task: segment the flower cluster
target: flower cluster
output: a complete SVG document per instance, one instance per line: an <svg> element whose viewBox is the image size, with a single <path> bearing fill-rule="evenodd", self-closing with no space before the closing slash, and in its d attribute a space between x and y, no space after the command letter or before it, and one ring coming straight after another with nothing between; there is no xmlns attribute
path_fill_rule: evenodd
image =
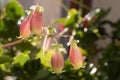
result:
<svg viewBox="0 0 120 80"><path fill-rule="evenodd" d="M73 69L76 69L74 70L81 68L83 64L83 57L81 52L75 41L73 40L71 43L69 51L69 56L68 57L70 62L73 67ZM61 50L60 52L60 47L56 47L56 48L53 53L52 56L51 60L51 64L53 68L56 73L61 73L64 66L64 60L63 55Z"/></svg>
<svg viewBox="0 0 120 80"><path fill-rule="evenodd" d="M24 21L22 23L20 27L20 36L25 39L28 39L31 35L35 35L42 34L44 32L43 21L42 13L43 11L41 6L37 5L30 15L26 17ZM54 46L52 55L51 56L51 65L54 71L54 72L59 73L61 73L64 67L64 56L63 51L64 53L66 52L64 47L64 50L62 45L61 47L61 44L56 43ZM70 40L71 45L70 43L69 55L68 57L70 62L74 69L78 69L81 68L81 67L83 63L83 57L81 52L78 46L77 45L76 41L73 39L74 40ZM47 27L46 33L42 36L44 36L43 46L43 50L46 51L48 51L49 50L52 38L57 36L56 31L57 30L53 30L55 29L51 27ZM62 27L61 32L64 32L64 28L63 29ZM63 34L58 34L58 36L62 35ZM60 26L64 26L62 23Z"/></svg>
<svg viewBox="0 0 120 80"><path fill-rule="evenodd" d="M41 6L37 5L35 8L35 10L31 12L32 13L25 18L25 19L22 23L20 27L20 37L25 38L23 39L27 39L32 35L30 34L34 35L41 34L43 31L43 15L42 17L43 8Z"/></svg>

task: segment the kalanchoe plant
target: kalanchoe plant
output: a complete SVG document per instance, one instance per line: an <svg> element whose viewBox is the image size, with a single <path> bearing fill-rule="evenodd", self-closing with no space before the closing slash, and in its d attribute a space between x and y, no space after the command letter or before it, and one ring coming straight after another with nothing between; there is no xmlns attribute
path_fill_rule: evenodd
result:
<svg viewBox="0 0 120 80"><path fill-rule="evenodd" d="M26 17L26 18L22 23L20 27L20 36L22 36L22 38L29 38L31 34L34 35L39 35L43 33L43 29L46 30L46 31L43 36L44 37L43 46L43 55L47 50L48 52L51 43L51 39L52 37L55 42L57 41L56 36L57 38L62 36L63 35L65 30L64 31L64 27L59 34L57 34L55 28L48 26L50 27L43 28L43 21L42 14L43 8L41 6L37 5L34 10L35 11L31 12L31 14ZM51 63L53 70L57 73L61 73L64 66L64 58L62 53L61 48L59 44L55 45L54 45L52 57L51 55ZM73 42L71 42L70 51L69 55L70 61L73 66L74 69L77 69L81 67L83 62L83 57L80 51L79 50L78 46ZM27 32L29 33L26 33Z"/></svg>
<svg viewBox="0 0 120 80"><path fill-rule="evenodd" d="M62 73L62 71L64 67L64 54L62 53L66 53L66 51L64 47L59 44L58 43L57 39L61 37L69 37L72 35L64 35L64 33L67 33L65 32L69 30L66 28L65 29L63 24L61 31L59 32L61 33L57 33L57 30L53 27L49 26L47 27L43 27L43 17L42 15L43 9L40 5L36 5L34 9L31 12L30 10L30 14L24 19L25 20L21 23L19 31L20 32L20 36L22 39L22 41L18 41L14 43L14 42L11 44L17 44L23 42L25 40L29 40L31 36L32 37L34 38L37 35L41 35L42 33L42 38L44 37L43 43L43 47L40 49L43 49L43 53L40 54L43 54L45 56L47 55L47 50L49 53L49 49L52 49L52 53L50 59L51 57L50 63L51 61L51 67L53 68L54 72L58 74L61 73ZM69 58L72 65L74 69L79 69L82 65L83 61L83 57L80 51L78 46L73 42L71 42L69 54ZM75 11L75 15L74 16L77 14L75 9L72 9L69 13L71 16L71 13ZM50 42L57 43L52 47L54 48L50 48L50 44L53 44ZM74 36L73 34L72 36ZM44 54L45 52L46 54ZM42 59L41 57L40 59ZM17 62L19 62L18 60ZM24 63L23 64L24 66Z"/></svg>
<svg viewBox="0 0 120 80"><path fill-rule="evenodd" d="M20 18L23 14L24 16L22 6L18 4L17 0L11 0L7 5L6 9L0 9L0 13L3 15L0 14L0 25L0 39L0 80L5 80L3 79L10 80L8 79L23 80L120 80L119 74L120 72L119 68L120 66L119 54L120 52L119 32L119 27L120 21L116 22L118 23L113 23L109 21L103 21L102 18L107 14L109 10L105 11L100 9L96 9L91 11L83 17L80 15L81 13L75 9L72 9L68 10L68 14L67 17L56 20L55 23L57 23L58 27L61 30L56 29L52 26L44 27L43 20L43 10L42 6L38 5L34 5L34 9L30 10L30 14L24 19L20 26L17 24L18 18ZM100 48L99 44L96 44L97 40L99 40L103 39L106 35L110 38L112 42L111 43L106 49ZM108 36L108 35L102 25L108 23L113 27L116 28L113 32L113 36ZM67 39L65 43L61 45L59 41L61 38L70 39L69 44L70 42L69 46L66 46L67 42ZM20 35L21 39L14 41L15 40L17 35ZM80 41L77 43L76 39ZM99 59L99 54L101 58ZM70 1L74 1L76 0L72 0ZM6 44L3 43L8 43Z"/></svg>

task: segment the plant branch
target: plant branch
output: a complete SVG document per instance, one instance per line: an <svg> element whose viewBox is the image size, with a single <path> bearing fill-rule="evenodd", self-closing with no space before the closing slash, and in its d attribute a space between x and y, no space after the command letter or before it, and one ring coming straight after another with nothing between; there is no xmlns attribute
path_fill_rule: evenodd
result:
<svg viewBox="0 0 120 80"><path fill-rule="evenodd" d="M84 8L89 11L90 9L87 5L83 3L81 6L81 3L79 1L75 0L70 0L73 2L78 5L83 7Z"/></svg>
<svg viewBox="0 0 120 80"><path fill-rule="evenodd" d="M4 8L3 7L2 12L0 15L0 20L4 18L6 16L6 12Z"/></svg>
<svg viewBox="0 0 120 80"><path fill-rule="evenodd" d="M21 43L25 41L24 39L20 39L18 40L13 42L7 43L2 45L2 48L6 48L14 46Z"/></svg>
<svg viewBox="0 0 120 80"><path fill-rule="evenodd" d="M2 48L6 48L14 46L21 43L25 41L25 39L19 39L19 40L12 42L11 42L1 45ZM58 34L50 35L49 36L58 38L61 37L70 37L70 35L63 35L64 33L68 31L68 29L66 27L63 31Z"/></svg>
<svg viewBox="0 0 120 80"><path fill-rule="evenodd" d="M68 8L61 0L57 0L61 7L62 7L67 13L69 9Z"/></svg>

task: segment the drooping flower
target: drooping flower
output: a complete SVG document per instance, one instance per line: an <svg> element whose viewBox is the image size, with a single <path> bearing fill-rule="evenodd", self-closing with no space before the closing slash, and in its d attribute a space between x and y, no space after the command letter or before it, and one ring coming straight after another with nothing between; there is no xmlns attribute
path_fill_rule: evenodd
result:
<svg viewBox="0 0 120 80"><path fill-rule="evenodd" d="M71 43L70 47L69 56L70 62L72 65L74 69L78 69L82 67L83 61L83 57L81 52L79 48L76 43L72 42L74 43Z"/></svg>
<svg viewBox="0 0 120 80"><path fill-rule="evenodd" d="M43 30L43 15L42 17L43 8L41 6L37 5L32 15L30 24L32 33L33 33L33 35L41 34Z"/></svg>
<svg viewBox="0 0 120 80"><path fill-rule="evenodd" d="M29 38L31 34L30 25L30 20L31 20L30 16L27 16L23 22L21 23L19 33L20 31L20 37L26 39L28 39Z"/></svg>
<svg viewBox="0 0 120 80"><path fill-rule="evenodd" d="M55 72L58 74L61 73L64 66L64 59L62 54L59 50L55 50L53 54L52 55L51 60L51 64L54 71Z"/></svg>

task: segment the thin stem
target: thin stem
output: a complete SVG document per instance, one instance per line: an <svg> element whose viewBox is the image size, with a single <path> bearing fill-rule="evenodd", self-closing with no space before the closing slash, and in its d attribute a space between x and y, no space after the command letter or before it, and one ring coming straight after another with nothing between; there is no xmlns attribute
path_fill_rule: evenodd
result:
<svg viewBox="0 0 120 80"><path fill-rule="evenodd" d="M90 9L87 5L83 4L82 5L82 7L89 11ZM75 0L71 0L71 1L80 6L81 4L79 4L79 1Z"/></svg>
<svg viewBox="0 0 120 80"><path fill-rule="evenodd" d="M66 37L67 38L68 37L72 37L69 35L63 35L56 34L52 35L49 35L49 36L54 38L55 36L55 38Z"/></svg>
<svg viewBox="0 0 120 80"><path fill-rule="evenodd" d="M6 12L4 8L3 7L2 12L0 15L0 20L4 18L6 16Z"/></svg>
<svg viewBox="0 0 120 80"><path fill-rule="evenodd" d="M55 42L55 44L58 44L58 42L56 38L53 38L53 39Z"/></svg>
<svg viewBox="0 0 120 80"><path fill-rule="evenodd" d="M66 28L58 34L50 35L52 37L57 37L55 38L64 37L70 37L70 35L66 35L63 33L65 33L70 29Z"/></svg>
<svg viewBox="0 0 120 80"><path fill-rule="evenodd" d="M83 4L83 0L80 0L79 5L78 13L79 11L78 16L81 17L83 13L82 14L83 10L83 6L82 8Z"/></svg>
<svg viewBox="0 0 120 80"><path fill-rule="evenodd" d="M6 48L14 46L21 43L25 41L24 39L19 39L19 40L5 44L2 45L2 48Z"/></svg>
<svg viewBox="0 0 120 80"><path fill-rule="evenodd" d="M14 46L21 43L25 41L25 39L19 39L19 40L12 42L11 42L1 45L2 48L6 48ZM64 33L68 31L68 29L64 29L63 31L58 34L50 35L49 36L58 38L61 37L70 37L70 35L63 35Z"/></svg>
<svg viewBox="0 0 120 80"><path fill-rule="evenodd" d="M66 37L66 38L71 36L69 35L60 35L57 37Z"/></svg>
<svg viewBox="0 0 120 80"><path fill-rule="evenodd" d="M64 3L60 0L57 0L60 4L63 9L64 9L67 13L69 9L68 8L65 4L62 4Z"/></svg>
<svg viewBox="0 0 120 80"><path fill-rule="evenodd" d="M79 5L79 9L81 9L82 11L83 7L83 0L80 0Z"/></svg>

